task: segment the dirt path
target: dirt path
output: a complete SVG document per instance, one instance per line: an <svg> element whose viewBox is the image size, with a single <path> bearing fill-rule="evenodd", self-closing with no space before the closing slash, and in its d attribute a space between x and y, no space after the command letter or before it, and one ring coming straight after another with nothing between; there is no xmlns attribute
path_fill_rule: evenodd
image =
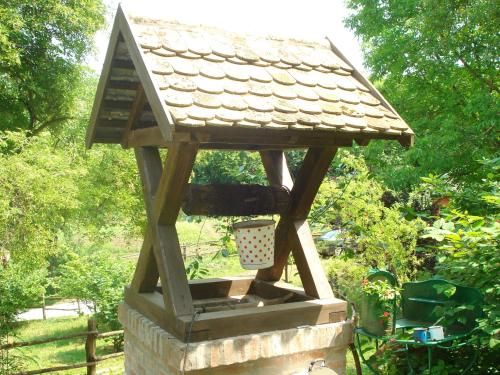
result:
<svg viewBox="0 0 500 375"><path fill-rule="evenodd" d="M46 311L46 319L53 318L72 316L78 316L78 306L76 302L62 302L53 305L47 306ZM16 320L20 321L39 320L43 319L43 313L42 308L34 308L18 315ZM83 303L80 303L81 311L82 314L87 315L91 314L91 311L88 306Z"/></svg>

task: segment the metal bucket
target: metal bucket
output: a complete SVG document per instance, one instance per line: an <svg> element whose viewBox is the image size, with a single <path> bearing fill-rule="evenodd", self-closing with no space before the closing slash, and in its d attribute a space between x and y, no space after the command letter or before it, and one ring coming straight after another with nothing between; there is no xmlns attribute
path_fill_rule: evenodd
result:
<svg viewBox="0 0 500 375"><path fill-rule="evenodd" d="M241 266L245 269L251 270L268 268L273 266L274 262L274 238L275 220L251 220L234 224L233 227Z"/></svg>

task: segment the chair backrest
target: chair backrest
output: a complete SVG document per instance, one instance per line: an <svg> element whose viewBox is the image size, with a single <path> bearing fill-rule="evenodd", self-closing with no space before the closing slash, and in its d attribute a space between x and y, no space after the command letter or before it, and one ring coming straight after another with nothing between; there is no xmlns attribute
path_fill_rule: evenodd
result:
<svg viewBox="0 0 500 375"><path fill-rule="evenodd" d="M370 269L367 277L368 281L379 281L377 280L385 281L391 285L392 286L397 286L398 284L397 280L395 275L388 271L384 270L374 269Z"/></svg>
<svg viewBox="0 0 500 375"><path fill-rule="evenodd" d="M459 307L459 311L455 312L452 318L453 323L447 324L447 319L442 320L439 324L445 326L449 332L467 332L476 327L476 319L482 315L482 304L483 298L480 292L475 288L461 286L446 280L438 279L431 279L420 282L412 282L404 283L401 292L401 301L403 318L423 322L434 323L443 317L443 311ZM440 305L443 309L435 309Z"/></svg>

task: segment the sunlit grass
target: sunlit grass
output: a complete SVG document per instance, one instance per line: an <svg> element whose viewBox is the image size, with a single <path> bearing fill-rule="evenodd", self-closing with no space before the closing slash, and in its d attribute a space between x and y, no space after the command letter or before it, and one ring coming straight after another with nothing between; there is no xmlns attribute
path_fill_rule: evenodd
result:
<svg viewBox="0 0 500 375"><path fill-rule="evenodd" d="M25 364L25 370L31 370L70 364L85 362L85 338L83 337L15 349L11 353L22 357ZM87 331L87 317L78 317L76 318L60 318L44 320L24 322L19 323L19 327L15 341L28 341L72 334ZM101 370L108 368L112 370L106 372L99 372L97 373L123 374L123 357L102 362L97 368ZM97 356L108 354L114 352L111 343L101 339L97 345ZM59 372L57 373L66 375L73 374L83 374L87 372L85 368L76 369Z"/></svg>

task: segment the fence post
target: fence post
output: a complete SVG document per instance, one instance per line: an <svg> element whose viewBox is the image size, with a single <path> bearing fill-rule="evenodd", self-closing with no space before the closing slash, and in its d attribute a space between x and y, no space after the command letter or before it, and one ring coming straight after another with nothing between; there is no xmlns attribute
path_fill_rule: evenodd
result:
<svg viewBox="0 0 500 375"><path fill-rule="evenodd" d="M47 316L46 318L46 308L45 293L42 293L42 312L43 320L46 320Z"/></svg>
<svg viewBox="0 0 500 375"><path fill-rule="evenodd" d="M85 346L86 358L86 362L96 362L96 339L97 335L96 333L97 327L95 319L88 319L88 332L95 332L88 335ZM96 375L96 364L87 366L87 375Z"/></svg>

